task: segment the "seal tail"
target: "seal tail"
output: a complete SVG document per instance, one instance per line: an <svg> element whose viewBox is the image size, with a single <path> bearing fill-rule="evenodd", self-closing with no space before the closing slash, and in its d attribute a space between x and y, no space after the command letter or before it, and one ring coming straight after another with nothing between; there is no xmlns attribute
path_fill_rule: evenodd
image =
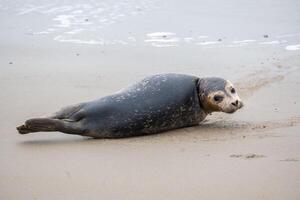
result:
<svg viewBox="0 0 300 200"><path fill-rule="evenodd" d="M70 124L74 122L70 122L57 119L45 118L34 118L26 121L25 124L22 125L16 128L20 134L26 134L36 132L43 132L60 131L65 133L74 134L80 134L80 130L76 129L73 124Z"/></svg>

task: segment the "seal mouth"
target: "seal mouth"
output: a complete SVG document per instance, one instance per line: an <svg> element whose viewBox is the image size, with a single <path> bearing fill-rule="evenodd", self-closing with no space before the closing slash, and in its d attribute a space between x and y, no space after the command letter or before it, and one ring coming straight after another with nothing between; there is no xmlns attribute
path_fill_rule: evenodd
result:
<svg viewBox="0 0 300 200"><path fill-rule="evenodd" d="M230 114L232 114L238 110L238 107L237 109L233 109L225 111L223 112Z"/></svg>
<svg viewBox="0 0 300 200"><path fill-rule="evenodd" d="M244 107L244 103L240 101L238 106L231 106L227 109L223 110L222 111L229 114L235 113L235 112L243 107Z"/></svg>

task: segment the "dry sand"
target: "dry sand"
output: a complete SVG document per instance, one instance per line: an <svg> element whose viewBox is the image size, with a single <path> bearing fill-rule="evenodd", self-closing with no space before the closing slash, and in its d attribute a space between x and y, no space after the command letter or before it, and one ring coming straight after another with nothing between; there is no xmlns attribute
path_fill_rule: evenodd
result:
<svg viewBox="0 0 300 200"><path fill-rule="evenodd" d="M168 1L161 4L156 1L127 1L128 6L122 7L122 1L117 1L115 8L107 2L107 10L112 13L125 13L127 18L106 18L112 24L105 24L103 20L99 22L104 24L102 29L91 29L98 24L69 24L69 28L88 27L89 32L74 37L71 41L63 26L55 26L57 16L71 12L82 9L87 23L94 19L89 9L94 9L69 0L64 3L36 3L26 0L28 4L0 1L1 52L0 59L0 199L149 199L273 199L300 199L300 50L288 51L300 42L299 5L298 1L262 1L258 3L231 1L227 2L202 1L185 4L176 1L172 7ZM243 109L232 115L217 113L212 115L200 126L177 130L150 136L112 140L97 140L57 133L39 133L22 136L14 128L28 118L49 114L66 105L98 98L112 93L147 75L165 72L185 73L200 76L220 76L231 80L238 86L238 90L246 105ZM167 33L161 38L150 33L163 31L177 32L176 36ZM53 33L35 34L53 27L58 28ZM172 40L149 43L149 37ZM101 44L96 32L101 33L107 44ZM216 40L222 37L220 44L203 43ZM178 24L165 20L166 15L170 19L176 18ZM125 40L129 31L136 38ZM111 38L122 39L128 43L114 42ZM131 9L142 13L136 17ZM62 35L65 40L53 40ZM93 1L87 1L86 5L93 5ZM202 34L211 34L206 39ZM210 25L205 24L204 16ZM59 21L66 24L69 20ZM113 16L106 12L105 16ZM157 47L166 43L165 47Z"/></svg>

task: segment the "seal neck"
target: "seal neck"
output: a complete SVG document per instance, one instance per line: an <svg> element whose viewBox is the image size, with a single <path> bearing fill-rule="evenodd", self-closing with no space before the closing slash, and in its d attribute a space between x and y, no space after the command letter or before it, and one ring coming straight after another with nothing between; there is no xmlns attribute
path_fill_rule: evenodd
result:
<svg viewBox="0 0 300 200"><path fill-rule="evenodd" d="M198 99L199 97L200 106L206 114L212 114L210 113L215 112L219 110L216 110L208 103L209 99L207 99L207 97L210 91L207 87L208 87L207 82L208 82L210 78L202 78L198 80L198 87L197 85L198 93Z"/></svg>
<svg viewBox="0 0 300 200"><path fill-rule="evenodd" d="M205 93L203 87L202 89L203 84L202 85L201 82L203 83L205 81L203 78L199 78L197 84L197 91L199 103L200 106L204 113L205 112L206 114L210 114L212 111L209 110L204 102L205 102Z"/></svg>

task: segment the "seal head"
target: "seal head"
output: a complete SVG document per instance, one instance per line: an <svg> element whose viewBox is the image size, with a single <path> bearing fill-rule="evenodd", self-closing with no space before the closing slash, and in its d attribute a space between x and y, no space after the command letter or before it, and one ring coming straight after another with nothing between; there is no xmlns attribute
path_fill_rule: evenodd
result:
<svg viewBox="0 0 300 200"><path fill-rule="evenodd" d="M243 107L244 104L238 95L235 88L231 82L227 80L225 80L221 78L217 78L213 77L214 78L206 78L200 79L199 84L199 95L202 106L207 113L215 112L218 111L228 113L233 113L239 109Z"/></svg>

